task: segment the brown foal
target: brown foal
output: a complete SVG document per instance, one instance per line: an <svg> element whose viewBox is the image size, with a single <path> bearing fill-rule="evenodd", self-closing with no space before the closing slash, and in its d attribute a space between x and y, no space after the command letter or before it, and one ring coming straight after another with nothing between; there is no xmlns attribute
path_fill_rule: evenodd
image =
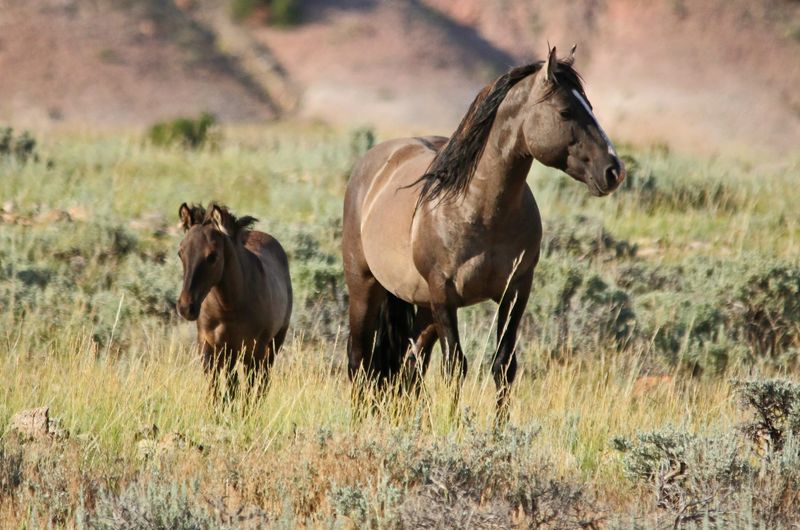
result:
<svg viewBox="0 0 800 530"><path fill-rule="evenodd" d="M183 203L178 211L185 233L179 252L183 267L183 286L177 306L178 313L185 319L197 322L198 337L204 370L211 376L212 391L215 398L220 371L225 370L227 377L226 399L234 397L237 388L236 361L242 361L251 386L258 375L266 376L277 352L285 340L292 310L292 290L287 257L279 242L271 235L250 229L257 219L247 216L238 219L225 207L212 203L207 210L200 206Z"/></svg>

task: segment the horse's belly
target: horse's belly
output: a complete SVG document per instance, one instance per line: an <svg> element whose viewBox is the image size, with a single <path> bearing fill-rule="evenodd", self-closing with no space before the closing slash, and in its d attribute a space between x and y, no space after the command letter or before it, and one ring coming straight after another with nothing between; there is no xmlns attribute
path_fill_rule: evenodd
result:
<svg viewBox="0 0 800 530"><path fill-rule="evenodd" d="M406 190L399 190L396 195L393 188L386 188L366 204L361 227L362 244L366 260L371 272L380 284L387 290L403 300L417 304L429 304L430 298L427 283L414 265L411 244L411 224L415 203L413 198L401 196L411 194Z"/></svg>

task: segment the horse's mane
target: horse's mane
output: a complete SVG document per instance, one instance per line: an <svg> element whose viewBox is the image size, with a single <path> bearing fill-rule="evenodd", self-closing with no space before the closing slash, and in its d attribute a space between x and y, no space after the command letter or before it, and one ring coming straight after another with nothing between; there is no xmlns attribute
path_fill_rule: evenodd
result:
<svg viewBox="0 0 800 530"><path fill-rule="evenodd" d="M466 190L474 174L483 152L498 109L510 90L522 80L540 70L544 65L545 61L538 61L527 65L515 67L481 90L447 143L437 154L425 174L414 183L423 183L417 205L427 201L444 200L462 195ZM542 100L546 99L554 94L560 85L566 85L584 93L581 77L574 69L570 59L558 60L555 72L555 82L550 90L543 96Z"/></svg>
<svg viewBox="0 0 800 530"><path fill-rule="evenodd" d="M237 235L243 230L250 230L258 220L257 218L250 216L237 217L230 211L228 207L215 202L211 202L205 211L203 224L219 224L214 217L215 210L219 211L222 222L220 227L226 234L235 239Z"/></svg>

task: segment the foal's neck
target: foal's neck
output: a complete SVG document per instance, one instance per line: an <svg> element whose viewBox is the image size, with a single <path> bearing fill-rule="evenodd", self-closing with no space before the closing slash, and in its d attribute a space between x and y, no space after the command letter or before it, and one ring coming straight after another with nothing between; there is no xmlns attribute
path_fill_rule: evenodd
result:
<svg viewBox="0 0 800 530"><path fill-rule="evenodd" d="M222 311L230 311L235 310L245 294L245 285L247 281L247 275L245 269L245 258L242 254L245 250L229 238L225 238L224 259L224 269L221 281L212 290Z"/></svg>

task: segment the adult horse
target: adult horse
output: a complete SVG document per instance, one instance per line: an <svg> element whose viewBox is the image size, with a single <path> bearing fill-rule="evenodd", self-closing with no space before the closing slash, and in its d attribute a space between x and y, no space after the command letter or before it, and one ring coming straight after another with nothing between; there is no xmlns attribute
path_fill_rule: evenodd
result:
<svg viewBox="0 0 800 530"><path fill-rule="evenodd" d="M614 190L625 178L625 170L611 142L595 118L578 74L573 68L574 49L568 58L559 61L553 47L546 60L513 69L482 89L451 137L424 137L389 140L374 147L355 166L346 189L343 219L343 262L350 299L349 375L357 386L362 374L385 385L405 369L417 388L427 368L433 344L438 336L444 356L444 373L460 387L468 366L458 338L457 309L486 300L498 302L497 346L492 366L497 392L498 421L506 420L509 391L517 370L515 351L517 331L531 288L533 273L538 261L542 231L539 211L526 179L534 159L563 171L585 184L593 195L602 196Z"/></svg>
<svg viewBox="0 0 800 530"><path fill-rule="evenodd" d="M227 397L233 397L237 384L235 362L242 361L252 385L258 373L265 376L286 336L292 309L292 290L287 257L279 242L271 235L250 229L257 219L249 216L238 218L223 206L212 203L208 209L184 203L180 206L179 214L185 233L179 252L183 267L183 286L177 305L178 313L189 321L196 321L204 371L211 376L212 391L216 390L219 373L224 369L227 374Z"/></svg>

